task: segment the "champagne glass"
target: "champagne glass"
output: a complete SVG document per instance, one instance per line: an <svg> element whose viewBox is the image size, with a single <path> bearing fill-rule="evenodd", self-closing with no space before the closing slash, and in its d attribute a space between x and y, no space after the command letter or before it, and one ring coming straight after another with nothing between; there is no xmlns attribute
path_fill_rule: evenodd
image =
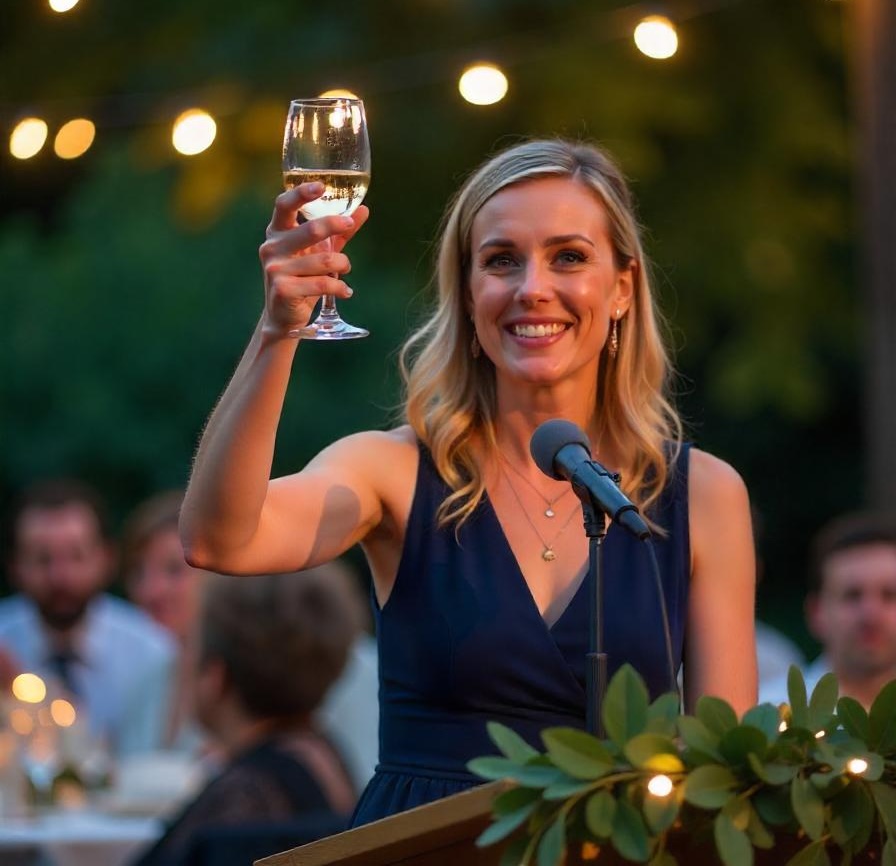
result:
<svg viewBox="0 0 896 866"><path fill-rule="evenodd" d="M333 215L350 215L361 203L367 191L370 178L370 150L363 102L359 99L339 97L322 98L298 99L290 103L285 129L283 147L283 180L285 188L290 189L302 183L315 181L323 183L325 190L321 197L304 205L299 212L307 220ZM345 322L339 315L333 295L323 295L318 316L315 321L292 333L304 339L333 340L351 339L368 336L368 331ZM324 242L332 250L331 237Z"/></svg>

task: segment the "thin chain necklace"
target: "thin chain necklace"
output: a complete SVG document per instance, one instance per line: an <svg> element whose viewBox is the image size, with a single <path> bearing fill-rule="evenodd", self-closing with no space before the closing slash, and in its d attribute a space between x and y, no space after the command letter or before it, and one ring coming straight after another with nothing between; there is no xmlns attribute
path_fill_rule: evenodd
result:
<svg viewBox="0 0 896 866"><path fill-rule="evenodd" d="M547 562L551 562L555 560L557 555L553 548L575 515L579 510L578 505L574 507L563 524L550 542L546 541L529 515L518 493L511 482L509 475L505 471L503 474L507 482L509 488L519 506L521 511L535 534L541 543L543 548L541 554L542 559ZM563 497L558 497L554 501L558 499Z"/></svg>
<svg viewBox="0 0 896 866"><path fill-rule="evenodd" d="M572 490L572 486L567 486L561 494L553 498L546 497L529 479L502 454L499 453L501 460L521 478L532 490L536 492L545 503L544 515L549 518L554 518L556 514L553 506L567 495Z"/></svg>

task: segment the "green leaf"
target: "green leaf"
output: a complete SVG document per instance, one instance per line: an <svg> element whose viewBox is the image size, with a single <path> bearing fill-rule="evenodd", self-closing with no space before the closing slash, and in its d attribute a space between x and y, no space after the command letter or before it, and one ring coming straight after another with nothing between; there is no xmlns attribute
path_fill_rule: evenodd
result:
<svg viewBox="0 0 896 866"><path fill-rule="evenodd" d="M786 866L830 866L830 859L826 849L824 840L819 840L811 843L802 849L787 862Z"/></svg>
<svg viewBox="0 0 896 866"><path fill-rule="evenodd" d="M883 847L882 856L882 866L896 866L896 842L893 837L888 837Z"/></svg>
<svg viewBox="0 0 896 866"><path fill-rule="evenodd" d="M647 732L670 737L674 737L677 733L676 722L680 712L679 696L674 692L661 695L649 705L647 716Z"/></svg>
<svg viewBox="0 0 896 866"><path fill-rule="evenodd" d="M649 866L679 866L677 859L669 851L664 849L665 850L658 850L649 862Z"/></svg>
<svg viewBox="0 0 896 866"><path fill-rule="evenodd" d="M808 717L809 727L814 731L821 730L829 724L837 702L839 687L835 676L831 673L827 673L820 678L813 690L808 706Z"/></svg>
<svg viewBox="0 0 896 866"><path fill-rule="evenodd" d="M658 773L675 773L684 771L684 765L679 756L677 748L671 739L656 734L644 733L634 737L627 742L623 750L625 755L634 767L651 770Z"/></svg>
<svg viewBox="0 0 896 866"><path fill-rule="evenodd" d="M593 787L595 783L591 781L574 780L570 779L555 783L544 789L541 794L542 798L547 801L564 800L584 793Z"/></svg>
<svg viewBox="0 0 896 866"><path fill-rule="evenodd" d="M509 778L510 774L520 769L520 765L506 758L487 756L475 758L467 763L467 767L471 773L490 780L496 780Z"/></svg>
<svg viewBox="0 0 896 866"><path fill-rule="evenodd" d="M857 780L853 780L843 790L830 800L831 814L829 824L831 835L841 848L858 852L868 843L873 828L875 813L874 802L870 793L864 784Z"/></svg>
<svg viewBox="0 0 896 866"><path fill-rule="evenodd" d="M778 707L770 703L764 703L753 707L744 714L742 724L757 728L765 735L767 741L772 742L778 737L780 720Z"/></svg>
<svg viewBox="0 0 896 866"><path fill-rule="evenodd" d="M870 782L868 786L873 798L886 833L888 837L896 839L896 789L889 785L881 782Z"/></svg>
<svg viewBox="0 0 896 866"><path fill-rule="evenodd" d="M487 732L491 740L508 759L520 764L525 764L528 760L537 756L538 752L513 730L499 723L491 721L487 723Z"/></svg>
<svg viewBox="0 0 896 866"><path fill-rule="evenodd" d="M498 817L504 816L517 811L527 804L536 802L539 798L539 792L535 789L515 787L501 793L493 800L492 807L493 814Z"/></svg>
<svg viewBox="0 0 896 866"><path fill-rule="evenodd" d="M861 704L853 698L845 696L839 699L837 705L837 716L845 729L849 734L865 743L869 741L869 720L867 712Z"/></svg>
<svg viewBox="0 0 896 866"><path fill-rule="evenodd" d="M795 815L799 823L810 838L815 841L821 838L824 827L824 804L815 786L807 779L797 776L791 784L791 804Z"/></svg>
<svg viewBox="0 0 896 866"><path fill-rule="evenodd" d="M799 668L792 664L788 670L787 685L788 697L791 710L791 727L809 728L808 715L808 708L806 688L803 676Z"/></svg>
<svg viewBox="0 0 896 866"><path fill-rule="evenodd" d="M537 800L523 806L516 811L505 815L485 829L476 840L477 847L486 847L504 839L520 827L535 810L538 804Z"/></svg>
<svg viewBox="0 0 896 866"><path fill-rule="evenodd" d="M737 715L731 706L725 701L715 696L703 695L698 699L696 707L696 715L709 731L720 737L729 730L735 728L738 723Z"/></svg>
<svg viewBox="0 0 896 866"><path fill-rule="evenodd" d="M648 860L649 854L649 841L648 832L640 813L627 800L622 800L617 803L616 813L614 817L611 841L617 852L623 857L636 862L644 862Z"/></svg>
<svg viewBox="0 0 896 866"><path fill-rule="evenodd" d="M720 737L709 730L698 718L691 716L681 716L677 721L678 730L682 740L689 750L696 752L699 756L707 756L719 763L723 760L718 748Z"/></svg>
<svg viewBox="0 0 896 866"><path fill-rule="evenodd" d="M869 710L869 722L868 745L871 749L885 756L892 754L896 749L896 679L885 685L878 694Z"/></svg>
<svg viewBox="0 0 896 866"><path fill-rule="evenodd" d="M749 803L749 816L746 831L747 835L754 847L765 849L770 849L774 847L775 841L774 836L765 825L757 811L751 803Z"/></svg>
<svg viewBox="0 0 896 866"><path fill-rule="evenodd" d="M753 848L745 832L737 828L731 819L722 811L716 817L714 821L714 836L716 848L723 863L727 866L753 866Z"/></svg>
<svg viewBox="0 0 896 866"><path fill-rule="evenodd" d="M681 786L676 786L668 796L660 797L645 793L642 809L647 824L652 834L659 834L671 827L678 816L683 798L683 792Z"/></svg>
<svg viewBox="0 0 896 866"><path fill-rule="evenodd" d="M593 736L579 730L555 727L544 730L541 735L551 760L555 765L574 778L593 780L606 775L614 766L613 758L601 743Z"/></svg>
<svg viewBox="0 0 896 866"><path fill-rule="evenodd" d="M768 784L777 786L786 784L793 780L799 769L795 766L770 762L763 762L754 754L750 754L747 759L749 765L757 777Z"/></svg>
<svg viewBox="0 0 896 866"><path fill-rule="evenodd" d="M521 866L524 856L529 844L529 837L524 834L510 841L504 848L498 866Z"/></svg>
<svg viewBox="0 0 896 866"><path fill-rule="evenodd" d="M585 821L588 829L600 839L609 839L613 831L613 824L617 807L616 801L608 791L602 790L590 797L586 803L585 810Z"/></svg>
<svg viewBox="0 0 896 866"><path fill-rule="evenodd" d="M560 866L565 856L565 816L561 813L551 824L542 836L539 842L537 852L537 866Z"/></svg>
<svg viewBox="0 0 896 866"><path fill-rule="evenodd" d="M733 773L727 767L716 764L709 764L698 767L687 776L684 786L684 797L690 803L698 807L711 809L723 807L733 794L733 790L737 784L737 780Z"/></svg>
<svg viewBox="0 0 896 866"><path fill-rule="evenodd" d="M795 819L791 803L789 786L772 789L765 789L757 792L752 799L753 804L761 818L764 822L773 826L784 826L789 824Z"/></svg>
<svg viewBox="0 0 896 866"><path fill-rule="evenodd" d="M720 812L726 815L733 823L736 828L740 830L745 831L749 823L751 809L749 800L743 797L732 797L725 805Z"/></svg>
<svg viewBox="0 0 896 866"><path fill-rule="evenodd" d="M722 735L719 745L719 750L727 763L734 765L747 763L748 755L752 754L761 759L765 757L768 747L768 741L764 733L759 729L750 725L740 725Z"/></svg>
<svg viewBox="0 0 896 866"><path fill-rule="evenodd" d="M545 788L566 778L565 773L554 767L534 764L520 765L505 758L487 756L473 759L467 765L468 769L474 774L489 780L510 779L530 788Z"/></svg>
<svg viewBox="0 0 896 866"><path fill-rule="evenodd" d="M647 723L648 691L642 679L631 665L625 664L615 674L610 681L604 701L602 711L604 726L608 735L621 749L630 738L644 732Z"/></svg>

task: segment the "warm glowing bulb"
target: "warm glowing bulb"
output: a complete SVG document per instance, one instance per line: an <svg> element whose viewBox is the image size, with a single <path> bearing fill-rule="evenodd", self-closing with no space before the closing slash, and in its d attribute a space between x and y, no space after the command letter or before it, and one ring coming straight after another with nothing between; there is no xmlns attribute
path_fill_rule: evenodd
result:
<svg viewBox="0 0 896 866"><path fill-rule="evenodd" d="M846 765L849 772L854 775L860 775L866 772L868 768L868 762L861 758L853 758Z"/></svg>
<svg viewBox="0 0 896 866"><path fill-rule="evenodd" d="M79 0L48 0L49 6L52 10L58 13L63 13L71 10L78 4Z"/></svg>
<svg viewBox="0 0 896 866"><path fill-rule="evenodd" d="M788 728L787 722L782 720L779 724L778 729L779 732L783 732L787 730Z"/></svg>
<svg viewBox="0 0 896 866"><path fill-rule="evenodd" d="M335 88L324 91L320 94L320 98L338 98L359 99L358 95L349 90L339 88Z"/></svg>
<svg viewBox="0 0 896 866"><path fill-rule="evenodd" d="M654 796L662 798L666 797L673 791L673 782L668 776L660 774L652 777L647 784L647 790Z"/></svg>
<svg viewBox="0 0 896 866"><path fill-rule="evenodd" d="M40 703L46 696L46 687L44 682L38 675L31 673L24 673L19 675L13 680L12 687L13 694L17 699L26 703Z"/></svg>
<svg viewBox="0 0 896 866"><path fill-rule="evenodd" d="M179 153L190 156L198 154L206 150L214 142L217 127L213 118L206 112L200 109L191 109L182 113L175 121L172 134L172 142L175 148Z"/></svg>
<svg viewBox="0 0 896 866"><path fill-rule="evenodd" d="M467 68L460 77L458 88L464 99L473 104L480 105L489 105L499 102L506 95L508 88L508 80L504 73L495 65L480 63Z"/></svg>
<svg viewBox="0 0 896 866"><path fill-rule="evenodd" d="M637 47L643 54L654 59L668 59L676 53L678 46L678 36L674 25L671 20L663 16L656 15L643 18L634 30L634 40Z"/></svg>
<svg viewBox="0 0 896 866"><path fill-rule="evenodd" d="M51 702L50 709L52 719L59 727L69 727L73 725L76 720L76 712L74 707L69 701L62 699L56 699Z"/></svg>
<svg viewBox="0 0 896 866"><path fill-rule="evenodd" d="M12 155L20 160L28 159L36 155L42 148L47 139L48 129L46 122L39 118L30 117L23 120L17 124L10 136L9 150Z"/></svg>
<svg viewBox="0 0 896 866"><path fill-rule="evenodd" d="M89 149L95 138L95 126L89 119L80 118L67 121L58 131L54 141L54 148L56 155L63 159L73 159L81 156Z"/></svg>
<svg viewBox="0 0 896 866"><path fill-rule="evenodd" d="M825 732L822 730L823 731L818 731L815 735L816 740L817 739L821 739L825 736Z"/></svg>

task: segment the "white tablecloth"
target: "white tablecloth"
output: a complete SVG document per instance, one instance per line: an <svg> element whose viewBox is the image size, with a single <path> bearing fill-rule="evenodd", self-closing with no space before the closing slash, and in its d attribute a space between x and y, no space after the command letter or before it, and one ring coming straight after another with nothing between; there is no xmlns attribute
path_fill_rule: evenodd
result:
<svg viewBox="0 0 896 866"><path fill-rule="evenodd" d="M157 839L164 829L158 818L129 817L76 811L52 813L29 819L3 819L0 823L0 864L12 866L123 866L139 849Z"/></svg>

